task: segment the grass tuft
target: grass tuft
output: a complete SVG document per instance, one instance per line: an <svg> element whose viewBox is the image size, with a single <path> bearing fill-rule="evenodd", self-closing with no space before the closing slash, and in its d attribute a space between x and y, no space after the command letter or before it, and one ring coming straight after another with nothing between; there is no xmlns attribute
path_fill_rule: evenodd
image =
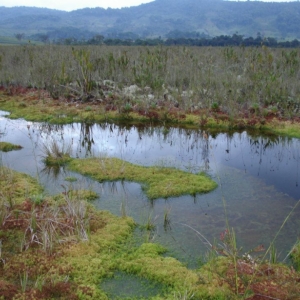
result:
<svg viewBox="0 0 300 300"><path fill-rule="evenodd" d="M44 144L43 147L43 153L44 161L47 166L62 166L66 164L71 160L71 155L70 157L71 151L71 146L65 147L63 146L65 145L59 146L59 144L54 140L48 144Z"/></svg>

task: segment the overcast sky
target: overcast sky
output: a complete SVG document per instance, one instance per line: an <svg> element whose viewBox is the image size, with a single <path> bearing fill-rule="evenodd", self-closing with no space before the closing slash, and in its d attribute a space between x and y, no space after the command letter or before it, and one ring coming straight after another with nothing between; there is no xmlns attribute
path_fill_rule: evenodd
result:
<svg viewBox="0 0 300 300"><path fill-rule="evenodd" d="M12 7L13 6L27 6L44 7L49 8L69 11L87 7L98 7L109 8L107 7L116 8L127 7L132 6L136 6L145 3L151 2L154 0L83 0L26 0L0 0L0 6ZM276 2L284 2L281 0L265 0L263 1Z"/></svg>
<svg viewBox="0 0 300 300"><path fill-rule="evenodd" d="M13 6L29 6L44 7L49 8L69 11L87 7L98 7L109 8L107 7L116 8L127 7L131 6L135 6L153 1L154 0L0 0L0 6L12 7Z"/></svg>

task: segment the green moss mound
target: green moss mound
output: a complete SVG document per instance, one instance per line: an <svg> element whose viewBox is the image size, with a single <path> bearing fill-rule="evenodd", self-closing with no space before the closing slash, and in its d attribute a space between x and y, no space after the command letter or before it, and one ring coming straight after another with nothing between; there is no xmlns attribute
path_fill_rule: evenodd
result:
<svg viewBox="0 0 300 300"><path fill-rule="evenodd" d="M182 171L174 168L158 167L146 167L133 164L130 163L117 158L89 158L87 159L73 159L67 166L72 170L78 172L84 175L88 175L101 182L106 181L125 180L139 182L144 184L143 188L150 199L165 197L177 196L185 194L189 194L194 195L198 193L206 193L216 188L217 184L203 173L199 174L194 174Z"/></svg>
<svg viewBox="0 0 300 300"><path fill-rule="evenodd" d="M154 300L195 299L209 300L238 299L263 295L273 299L298 299L300 287L299 273L287 266L272 264L268 262L252 262L242 257L219 257L212 248L211 258L199 269L191 270L174 258L168 257L165 248L155 243L137 244L133 234L136 224L130 217L119 218L106 211L98 211L84 199L90 198L86 191L65 191L55 197L43 197L43 201L37 201L42 190L37 181L26 175L2 167L0 168L1 206L0 238L1 242L0 270L0 299L35 299L106 300L111 299L102 287L101 283L121 272L160 285L156 294L145 298ZM299 256L298 245L292 253L296 260ZM48 242L53 243L51 249L45 247ZM10 206L7 205L8 196L11 201ZM83 228L87 234L81 235ZM129 299L142 299L134 296Z"/></svg>
<svg viewBox="0 0 300 300"><path fill-rule="evenodd" d="M0 142L0 151L7 152L14 150L18 150L22 149L22 146L18 145L16 145L6 142Z"/></svg>
<svg viewBox="0 0 300 300"><path fill-rule="evenodd" d="M1 202L18 203L22 202L27 196L35 194L40 194L43 190L36 180L28 175L22 173L16 172L6 167L0 166L0 176L1 198L0 196Z"/></svg>

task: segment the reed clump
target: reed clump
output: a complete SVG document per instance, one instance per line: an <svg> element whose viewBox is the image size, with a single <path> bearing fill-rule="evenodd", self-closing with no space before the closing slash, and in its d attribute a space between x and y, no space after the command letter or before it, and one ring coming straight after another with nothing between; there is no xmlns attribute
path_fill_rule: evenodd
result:
<svg viewBox="0 0 300 300"><path fill-rule="evenodd" d="M44 144L43 147L43 159L44 161L47 166L62 166L67 164L71 159L71 146L69 146L65 147L64 145L60 146L57 142L57 141L53 140L48 144Z"/></svg>

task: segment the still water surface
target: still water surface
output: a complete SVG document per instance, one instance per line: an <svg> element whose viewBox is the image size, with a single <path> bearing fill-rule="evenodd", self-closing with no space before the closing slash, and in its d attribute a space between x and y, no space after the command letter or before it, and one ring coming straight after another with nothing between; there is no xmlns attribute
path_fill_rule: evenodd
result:
<svg viewBox="0 0 300 300"><path fill-rule="evenodd" d="M150 237L143 231L136 232L141 241L152 240L159 242L169 249L169 253L193 267L197 265L197 260L203 258L207 249L205 244L200 239L197 231L206 237L211 243L219 241L220 233L226 229L226 219L236 232L238 245L243 248L243 253L261 244L267 247L278 231L285 219L300 198L299 180L300 158L300 140L275 136L265 136L243 132L227 133L205 132L198 130L158 127L143 127L106 124L97 125L77 124L60 126L6 119L3 111L0 120L0 140L18 144L25 147L21 150L1 154L2 163L11 168L37 177L49 193L56 194L63 191L62 184L66 186L71 185L64 179L69 176L75 176L78 180L72 186L76 188L91 188L97 192L100 197L94 203L97 208L108 210L120 216L125 207L126 214L133 217L138 224L145 224L150 218L157 227ZM218 184L218 188L210 193L194 196L186 195L179 197L149 201L143 193L140 184L132 182L113 182L99 183L64 169L58 172L45 168L43 161L43 146L55 140L62 146L72 148L72 156L77 157L102 156L117 157L133 163L147 166L151 165L170 166L193 172L206 171ZM275 244L280 253L280 258L283 259L300 236L300 205L294 211L277 237ZM167 211L171 226L164 227L163 219Z"/></svg>

